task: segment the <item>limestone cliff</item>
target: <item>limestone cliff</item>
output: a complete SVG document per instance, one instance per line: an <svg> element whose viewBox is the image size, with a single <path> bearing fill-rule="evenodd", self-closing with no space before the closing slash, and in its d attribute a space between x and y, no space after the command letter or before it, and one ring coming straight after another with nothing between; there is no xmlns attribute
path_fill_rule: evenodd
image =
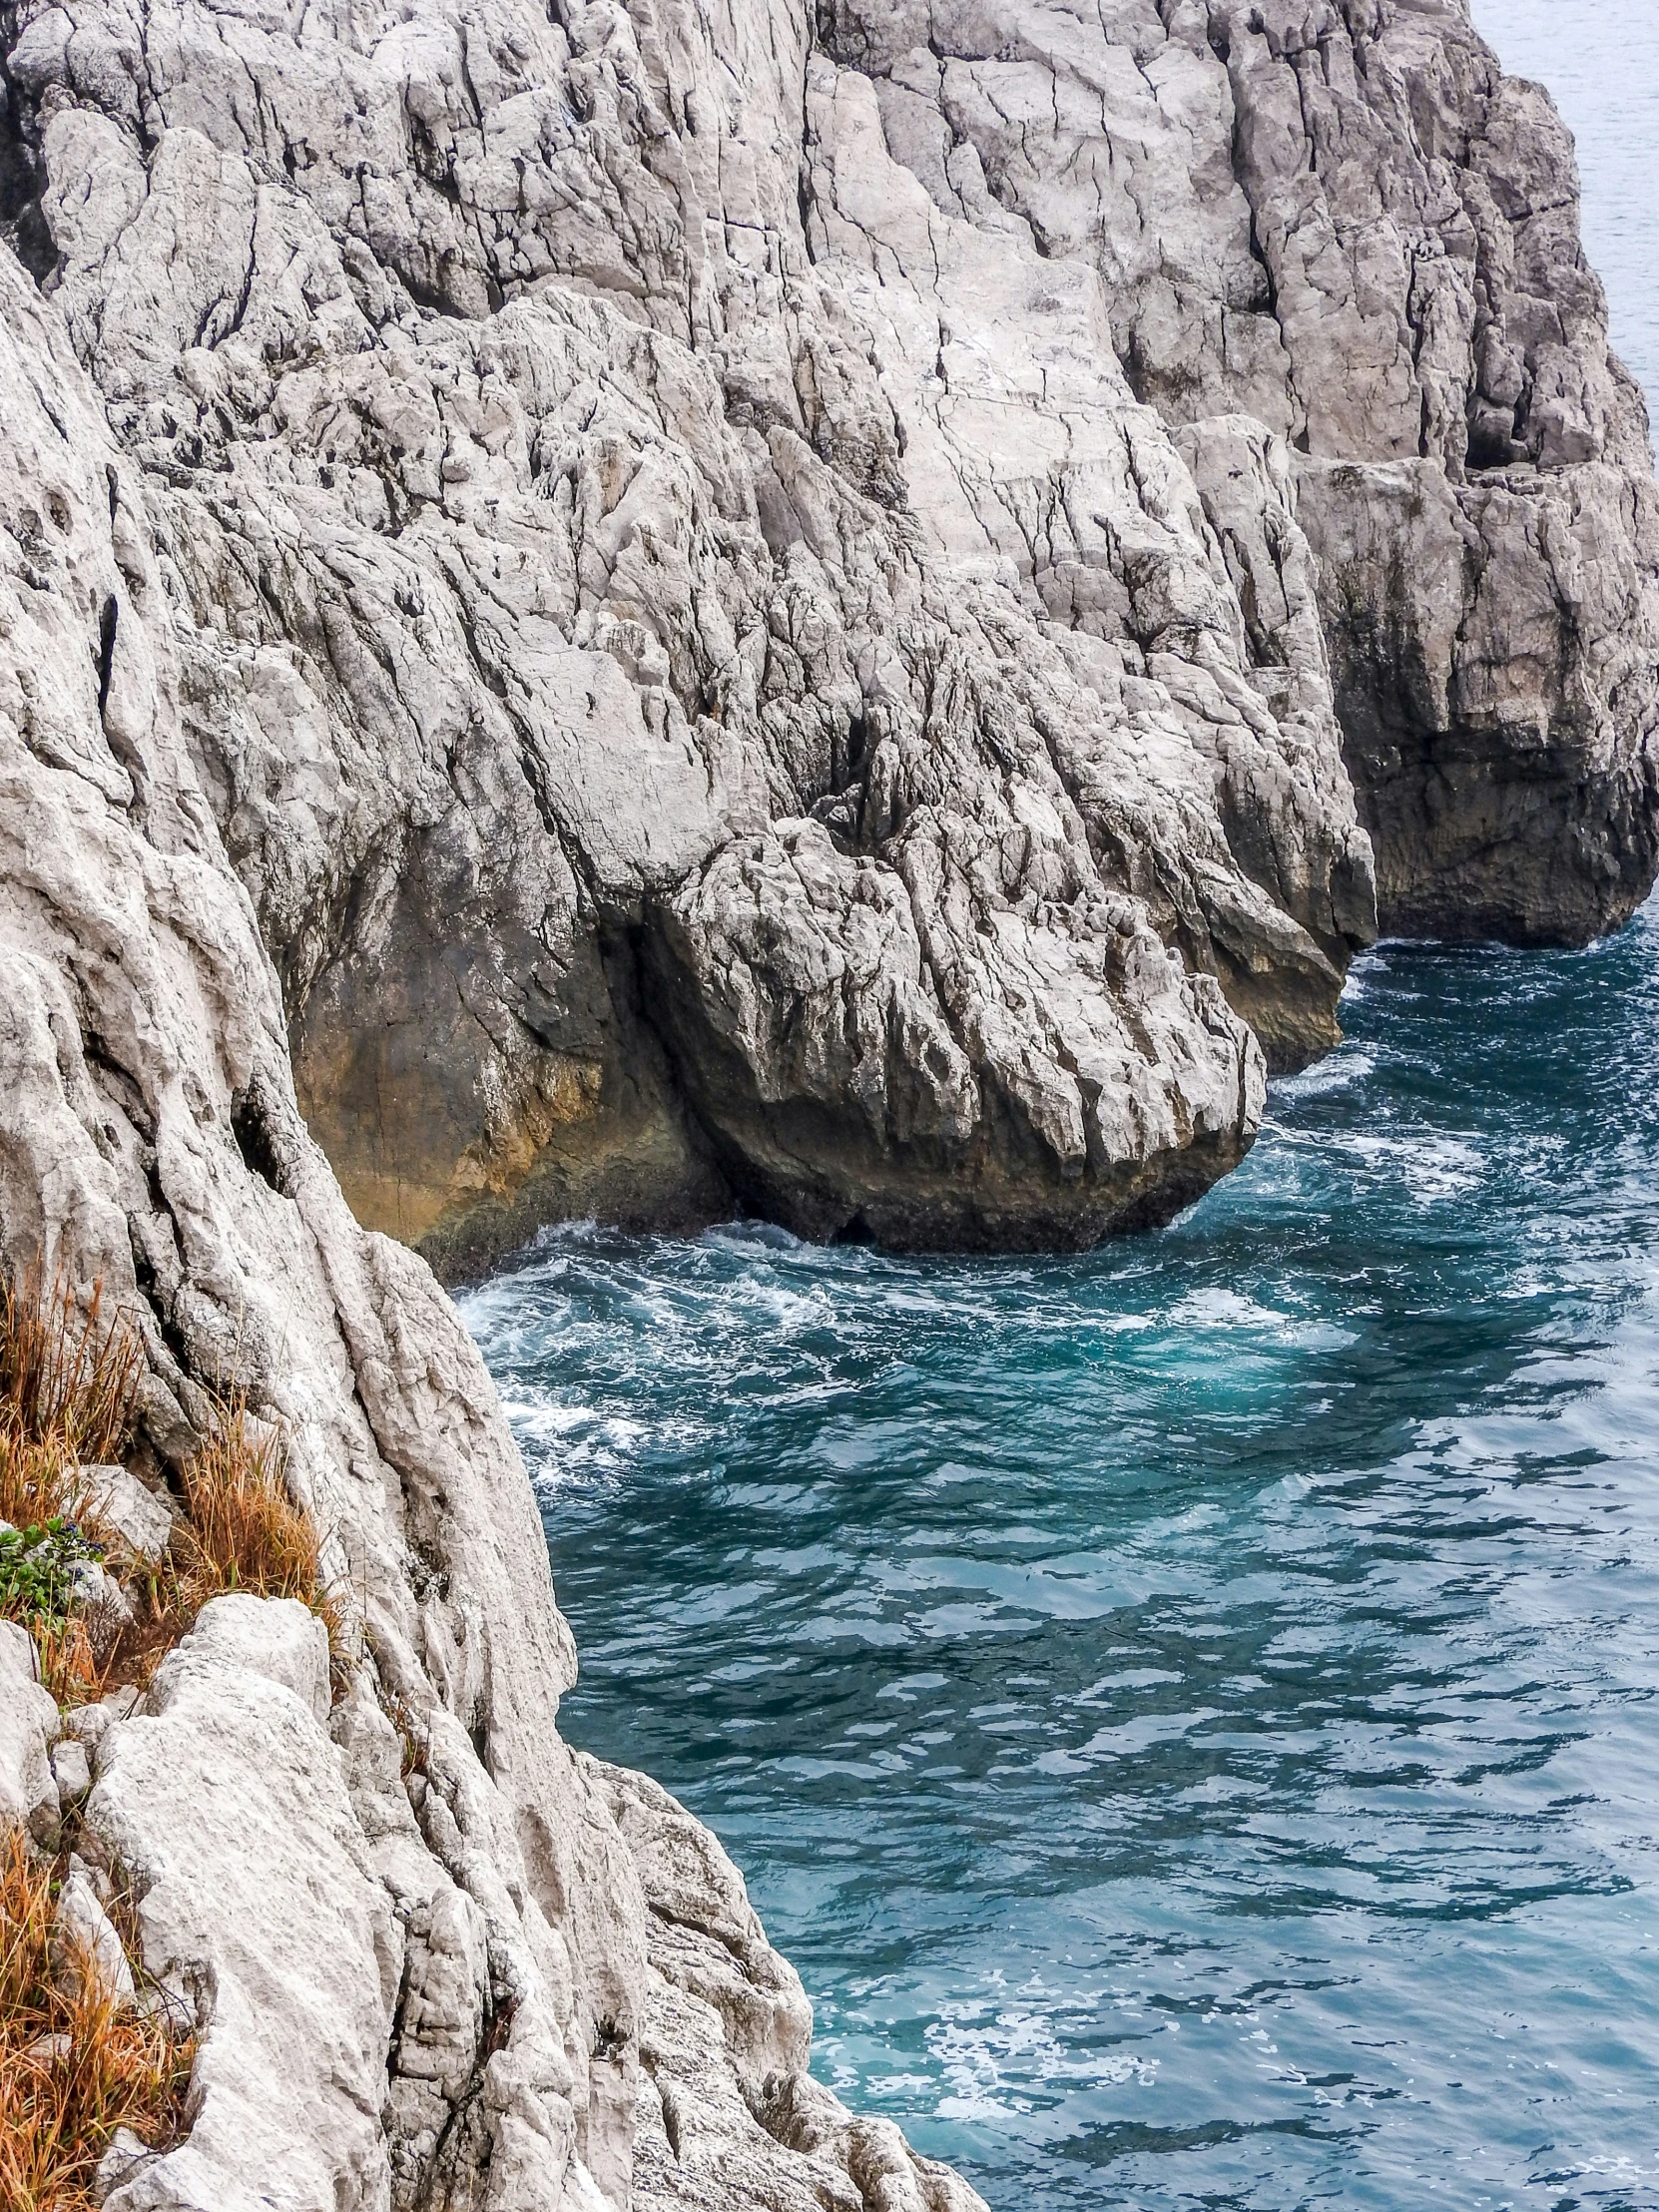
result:
<svg viewBox="0 0 1659 2212"><path fill-rule="evenodd" d="M806 2002L712 1839L649 1783L571 1756L554 1723L574 1663L529 1495L486 1375L426 1266L472 1270L561 1214L690 1224L743 1202L808 1232L938 1246L1073 1245L1167 1215L1242 1157L1258 1127L1266 1071L1326 1047L1347 959L1382 927L1578 939L1627 915L1654 877L1659 532L1644 420L1578 246L1570 150L1542 93L1504 82L1455 0L847 1L684 0L21 0L4 8L0 274L0 1259L102 1280L145 1329L144 1468L165 1484L229 1371L291 1439L290 1478L329 1536L359 1644L347 1694L331 1706L313 1636L282 1607L221 1601L133 1714L92 1728L88 1823L139 1882L151 1963L196 1993L207 2029L188 2142L110 2181L119 2212L244 2206L963 2208L972 2192L810 2082ZM0 1642L0 1805L52 1822L51 1728Z"/></svg>
<svg viewBox="0 0 1659 2212"><path fill-rule="evenodd" d="M743 1201L806 1231L935 1245L1077 1244L1172 1211L1242 1155L1260 1113L1261 1055L1292 1065L1327 1046L1348 955L1383 927L1582 937L1627 914L1654 874L1655 510L1640 400L1607 351L1602 297L1579 253L1570 146L1541 93L1504 82L1456 3L919 0L811 15L800 2L418 1L394 11L22 0L7 9L8 205L19 249L62 314L148 500L194 766L278 971L301 1106L359 1216L465 1271L559 1214L688 1223Z"/></svg>
<svg viewBox="0 0 1659 2212"><path fill-rule="evenodd" d="M143 1330L146 1369L136 1463L160 1489L212 1417L208 1394L233 1373L288 1439L288 1483L327 1536L329 1578L346 1616L343 1685L331 1699L325 1632L298 1603L236 1595L210 1603L135 1712L126 1698L60 1719L20 1627L0 1622L0 1816L53 1841L73 1788L83 1834L135 1888L146 1964L196 2010L202 2029L186 2140L164 2156L116 2161L106 2176L112 2212L548 2212L708 2205L785 2212L880 2204L969 2212L979 2201L949 2174L912 2157L890 2125L857 2122L806 2074L812 2017L797 1976L770 1947L720 1847L653 1784L573 1757L555 1723L576 1665L525 1475L474 1348L422 1261L355 1222L296 1109L277 981L193 766L181 715L187 680L145 486L113 441L55 311L13 261L0 270L0 1265L103 1288ZM62 1727L87 1757L47 1752Z"/></svg>

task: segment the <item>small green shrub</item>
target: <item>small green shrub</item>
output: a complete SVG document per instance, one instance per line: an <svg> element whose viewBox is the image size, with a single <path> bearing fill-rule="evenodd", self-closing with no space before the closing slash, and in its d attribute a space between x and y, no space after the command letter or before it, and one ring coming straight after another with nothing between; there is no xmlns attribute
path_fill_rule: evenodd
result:
<svg viewBox="0 0 1659 2212"><path fill-rule="evenodd" d="M74 1521L60 1516L19 1529L0 1529L0 1617L20 1622L37 1634L62 1635L78 1599L78 1569L101 1559L103 1548L83 1535Z"/></svg>

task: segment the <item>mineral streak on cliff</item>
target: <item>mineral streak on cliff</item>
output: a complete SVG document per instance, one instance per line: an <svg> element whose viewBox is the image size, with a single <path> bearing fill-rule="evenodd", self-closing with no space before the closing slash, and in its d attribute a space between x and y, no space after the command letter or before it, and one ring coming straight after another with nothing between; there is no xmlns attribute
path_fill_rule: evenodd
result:
<svg viewBox="0 0 1659 2212"><path fill-rule="evenodd" d="M552 1724L574 1664L529 1495L485 1374L423 1263L473 1269L561 1213L691 1224L742 1200L806 1231L940 1246L1076 1244L1168 1214L1243 1156L1260 1120L1265 1072L1329 1045L1346 961L1382 926L1577 939L1628 914L1654 876L1658 531L1642 414L1578 248L1570 150L1542 94L1504 82L1453 0L835 5L820 22L782 0L406 0L401 7L19 0L4 10L0 299L0 1257L98 1277L142 1317L149 1365L141 1464L159 1482L207 1420L204 1389L233 1369L291 1439L291 1481L330 1536L363 1654L335 1706L300 1625L253 1599L211 1614L137 1716L98 1730L87 1829L139 1882L149 1962L198 1992L207 2024L189 2142L111 2181L118 2212L237 2212L279 2174L293 2207L821 2206L951 2212L972 2193L811 2084L806 2003L714 1842L649 1784L571 1757ZM53 1832L52 1717L9 1690L0 1804Z"/></svg>

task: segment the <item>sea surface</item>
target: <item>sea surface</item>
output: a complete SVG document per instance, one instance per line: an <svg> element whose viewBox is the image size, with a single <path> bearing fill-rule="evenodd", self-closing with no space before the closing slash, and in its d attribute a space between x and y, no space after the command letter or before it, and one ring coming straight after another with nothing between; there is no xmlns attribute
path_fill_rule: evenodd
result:
<svg viewBox="0 0 1659 2212"><path fill-rule="evenodd" d="M1659 909L1586 953L1383 947L1359 962L1344 1002L1345 1046L1271 1095L1268 1127L1247 1165L1167 1231L1077 1260L942 1263L810 1248L754 1224L680 1243L568 1230L465 1304L530 1463L584 1673L562 1716L571 1740L653 1772L719 1831L817 2003L819 2075L968 2173L997 2212L1311 2212L1657 2211L1659 2182ZM1591 250L1611 285L1616 343L1659 391L1659 8L1626 0L1476 0L1476 18L1512 68L1547 79L1579 136Z"/></svg>
<svg viewBox="0 0 1659 2212"><path fill-rule="evenodd" d="M819 2074L966 2170L998 2212L1124 2207L1654 2208L1659 2197L1659 919L1651 910L1619 938L1579 955L1382 948L1360 962L1344 1006L1348 1043L1272 1096L1269 1127L1246 1166L1166 1232L1079 1259L942 1264L808 1247L758 1225L679 1242L567 1231L466 1305L539 1484L560 1590L584 1657L562 1724L572 1740L653 1772L718 1829L817 2003Z"/></svg>

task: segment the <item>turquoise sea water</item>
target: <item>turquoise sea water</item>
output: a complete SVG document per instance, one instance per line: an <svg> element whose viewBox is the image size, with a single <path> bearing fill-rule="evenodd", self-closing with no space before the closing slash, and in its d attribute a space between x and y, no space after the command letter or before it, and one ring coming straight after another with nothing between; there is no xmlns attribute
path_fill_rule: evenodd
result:
<svg viewBox="0 0 1659 2212"><path fill-rule="evenodd" d="M1612 942L1578 955L1383 947L1356 969L1339 1054L1273 1094L1268 1128L1246 1168L1165 1233L1079 1260L935 1264L809 1248L752 1225L681 1243L569 1231L466 1304L535 1475L584 1674L563 1715L572 1740L653 1771L720 1831L818 2005L817 2071L969 2173L997 2212L1421 2212L1424 2206L1659 2211L1659 907ZM1610 285L1616 342L1659 390L1659 256L1654 250L1659 14L1649 0L1475 0L1475 16L1512 68L1547 79L1579 137L1590 247Z"/></svg>
<svg viewBox="0 0 1659 2212"><path fill-rule="evenodd" d="M566 1232L467 1306L540 1483L562 1598L584 1654L564 1723L572 1739L651 1770L718 1828L819 2006L818 2071L965 2168L999 2212L1102 2207L1659 2207L1659 918L1651 911L1617 939L1580 955L1384 948L1359 964L1338 1054L1273 1094L1270 1124L1247 1166L1168 1231L1078 1260L928 1263L809 1248L755 1225L678 1243Z"/></svg>

